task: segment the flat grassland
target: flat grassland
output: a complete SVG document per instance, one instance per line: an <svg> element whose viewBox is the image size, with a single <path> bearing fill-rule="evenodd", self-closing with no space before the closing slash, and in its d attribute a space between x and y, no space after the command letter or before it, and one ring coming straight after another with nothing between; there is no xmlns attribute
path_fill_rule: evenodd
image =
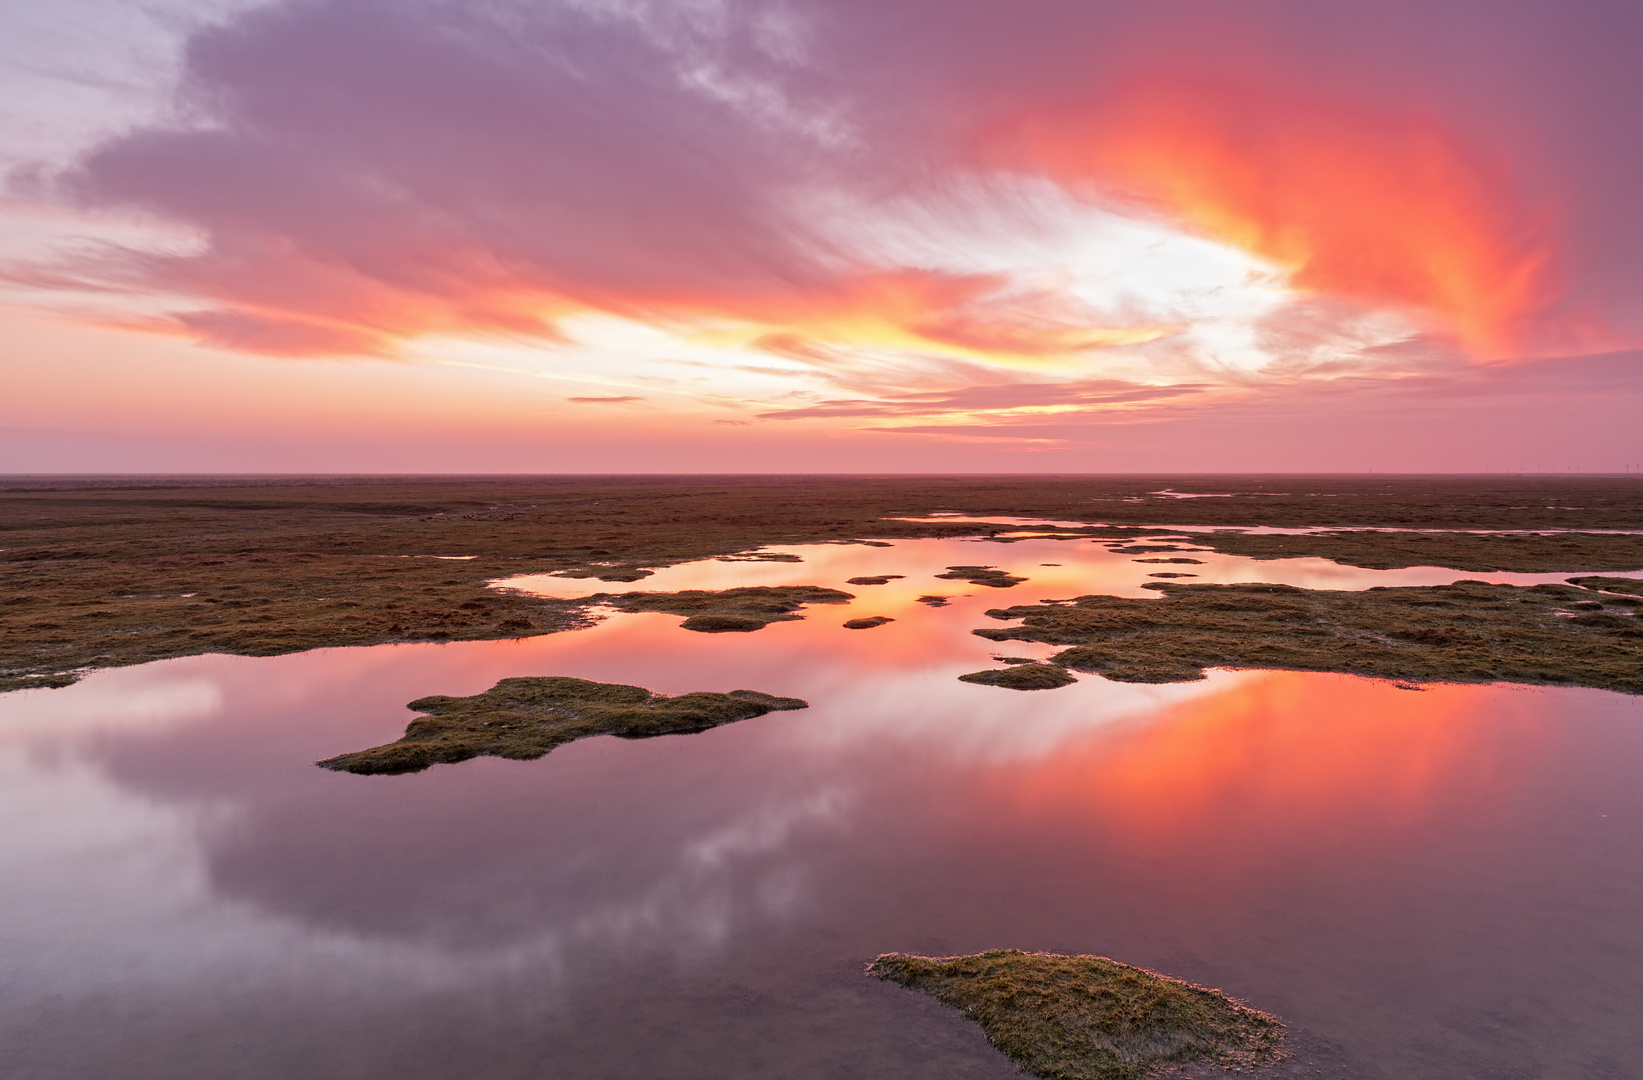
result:
<svg viewBox="0 0 1643 1080"><path fill-rule="evenodd" d="M986 535L1006 543L1020 528L953 521L905 521L934 513L1046 519L1074 526L1060 531L1113 539L1158 536L1179 525L1305 527L1333 530L1306 535L1196 534L1194 544L1262 559L1314 555L1368 568L1434 564L1472 572L1499 570L1595 573L1643 569L1643 537L1597 530L1643 530L1643 480L1630 478L1182 476L718 477L438 477L432 478L16 477L0 480L0 690L68 684L88 669L205 653L271 655L327 646L516 637L586 626L584 604L499 593L487 581L523 573L559 573L623 582L641 581L652 567L752 551L764 545Z"/></svg>

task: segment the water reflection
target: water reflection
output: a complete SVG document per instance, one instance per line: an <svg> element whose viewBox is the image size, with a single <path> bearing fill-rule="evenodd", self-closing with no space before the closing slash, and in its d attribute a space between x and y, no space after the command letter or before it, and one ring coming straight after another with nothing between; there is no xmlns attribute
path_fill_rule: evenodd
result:
<svg viewBox="0 0 1643 1080"><path fill-rule="evenodd" d="M1505 1072L1594 1076L1638 1059L1643 883L1643 710L1636 699L1595 691L1445 686L1412 693L1385 682L1300 673L1217 672L1201 683L1133 687L1090 677L1056 692L1026 694L956 682L995 648L968 633L988 606L1133 582L1136 566L1094 545L1038 540L996 548L926 540L894 547L802 549L804 565L735 563L663 571L705 585L770 571L816 585L876 571L908 577L751 635L691 635L671 615L617 615L586 631L515 641L332 650L268 659L203 657L100 673L71 688L0 696L0 1024L22 1076L1010 1076L976 1032L925 1000L859 977L860 963L883 950L964 951L1000 946L1100 952L1232 989L1342 1047L1344 1076L1440 1077ZM814 706L676 739L581 741L530 764L484 759L404 777L360 777L312 768L314 759L396 738L422 694L468 694L523 673L642 683L662 692L746 687L807 698ZM1034 579L1008 591L931 580L944 565L992 561ZM838 624L858 614L892 614L896 623L855 633ZM939 610L915 602L930 590L956 597Z"/></svg>
<svg viewBox="0 0 1643 1080"><path fill-rule="evenodd" d="M1438 586L1465 579L1516 585L1565 582L1570 573L1462 572L1436 566L1381 570L1347 566L1316 557L1262 561L1193 547L1190 539L1175 544L1185 550L1122 554L1112 548L1131 546L1132 542L1110 544L1072 536L1015 540L957 539L901 540L886 548L838 544L792 545L770 551L800 556L801 563L709 560L659 568L638 583L612 583L542 574L505 578L493 584L537 595L570 598L633 590L658 591L808 584L845 588L882 613L898 617L921 595L967 593L988 596L988 606L1005 606L1094 593L1145 598L1159 595L1143 587L1160 572L1182 575L1193 582L1226 584L1266 582L1313 589L1359 590L1377 586ZM993 564L1030 580L1011 589L985 588L935 577L951 565ZM884 585L845 585L848 578L889 574L905 575ZM1141 560L1190 557L1198 564L1166 564ZM1629 571L1610 576L1643 577L1643 571ZM1159 538L1148 538L1140 544L1164 546Z"/></svg>

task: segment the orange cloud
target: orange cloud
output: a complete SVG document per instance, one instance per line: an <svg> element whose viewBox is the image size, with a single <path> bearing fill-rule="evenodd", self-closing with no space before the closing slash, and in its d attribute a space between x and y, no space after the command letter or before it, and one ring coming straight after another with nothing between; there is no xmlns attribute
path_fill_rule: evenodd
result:
<svg viewBox="0 0 1643 1080"><path fill-rule="evenodd" d="M1019 293L1004 277L988 274L951 274L920 270L863 272L820 288L758 295L673 297L655 303L676 318L720 318L741 324L737 329L700 335L724 343L748 344L777 343L789 355L795 343L814 342L931 352L1015 366L1034 366L1091 350L1153 340L1174 330L1169 326L1099 325L1107 320L1056 292Z"/></svg>
<svg viewBox="0 0 1643 1080"><path fill-rule="evenodd" d="M1477 354L1492 359L1531 347L1532 328L1562 297L1546 215L1518 202L1504 173L1429 116L1378 113L1362 107L1241 88L1156 79L1130 84L1101 103L1028 114L988 136L985 156L1013 167L1045 172L1060 183L1098 198L1146 206L1207 237L1239 247L1290 271L1292 286L1378 306L1416 308L1440 319Z"/></svg>

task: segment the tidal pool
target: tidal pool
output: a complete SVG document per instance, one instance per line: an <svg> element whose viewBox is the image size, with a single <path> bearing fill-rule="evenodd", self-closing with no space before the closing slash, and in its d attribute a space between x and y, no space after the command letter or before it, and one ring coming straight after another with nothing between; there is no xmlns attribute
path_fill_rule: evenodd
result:
<svg viewBox="0 0 1643 1080"><path fill-rule="evenodd" d="M859 597L851 613L870 605L891 616L921 595L973 593L988 601L975 610L1095 593L1139 598L1158 595L1142 587L1162 572L1187 575L1196 582L1222 584L1268 582L1313 589L1363 589L1375 586L1440 586L1466 579L1517 585L1566 582L1572 573L1470 572L1426 565L1393 570L1366 569L1319 558L1260 560L1198 548L1190 539L1102 540L1070 535L1063 539L1035 538L899 540L881 547L856 544L822 544L773 547L766 554L797 555L799 562L717 559L662 567L640 580L610 582L537 573L498 580L496 586L557 598L579 598L604 593L795 585L812 585L849 590ZM948 566L991 564L1029 580L1004 590L937 578ZM883 585L848 585L849 577L900 575ZM1643 571L1607 572L1611 576L1641 578ZM1186 537L1186 532L1160 530L1159 537ZM961 634L982 623L952 624ZM1165 562L1174 559L1193 559L1196 563ZM829 616L812 608L812 618ZM1135 552L1136 547L1161 549Z"/></svg>
<svg viewBox="0 0 1643 1080"><path fill-rule="evenodd" d="M1643 699L1593 690L1436 685L1419 692L1352 677L1281 672L1214 672L1203 682L1145 687L1100 680L1032 694L958 682L1001 649L969 633L988 607L1095 591L1132 595L1159 568L1318 587L1566 577L1360 570L1307 559L1257 563L1201 552L1202 566L1139 565L1088 541L954 542L791 548L805 563L706 563L666 569L636 585L548 579L558 594L759 584L841 586L859 597L747 635L692 634L668 614L618 614L585 631L506 641L332 649L273 658L197 657L98 672L66 689L0 695L0 1050L7 1077L998 1078L1017 1075L972 1027L932 1000L861 975L879 952L967 953L999 947L1100 954L1226 990L1280 1016L1331 1056L1329 1076L1391 1078L1634 1076L1643 1040ZM473 694L517 675L569 675L669 693L750 688L812 704L684 737L573 742L532 763L482 759L398 777L331 773L312 761L398 738L415 697ZM945 566L989 563L1031 579L1008 590L933 579ZM906 574L882 586L843 586L846 576ZM854 632L843 621L878 614L896 621ZM1004 652L1038 657L1051 647L1010 643Z"/></svg>

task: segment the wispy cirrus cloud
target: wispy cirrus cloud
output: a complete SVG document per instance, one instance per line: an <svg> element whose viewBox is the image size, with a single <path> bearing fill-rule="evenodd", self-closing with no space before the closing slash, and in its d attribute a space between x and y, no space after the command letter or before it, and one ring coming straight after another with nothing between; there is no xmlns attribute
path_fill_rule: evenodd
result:
<svg viewBox="0 0 1643 1080"><path fill-rule="evenodd" d="M1199 385L1144 386L1110 380L1097 380L1068 383L1023 383L966 387L955 390L917 393L874 399L832 399L801 407L760 412L760 419L796 420L811 419L864 418L893 419L961 414L979 416L995 422L1007 414L1030 414L1041 418L1044 413L1093 412L1111 407L1172 400L1205 392L1210 387Z"/></svg>

